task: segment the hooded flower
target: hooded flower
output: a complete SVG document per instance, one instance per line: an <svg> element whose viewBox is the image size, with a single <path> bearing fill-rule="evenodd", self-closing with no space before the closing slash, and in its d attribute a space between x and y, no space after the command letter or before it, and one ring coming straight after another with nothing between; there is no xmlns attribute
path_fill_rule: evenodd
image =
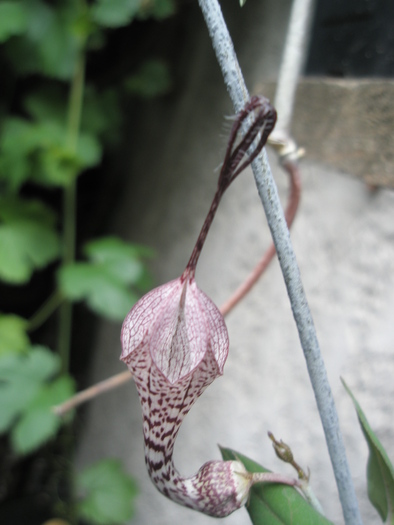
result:
<svg viewBox="0 0 394 525"><path fill-rule="evenodd" d="M227 329L222 315L216 306L198 287L194 279L180 277L153 290L144 296L129 313L124 322L121 335L123 351L120 358L128 365L133 359L133 353L138 353L144 348L152 361L169 383L173 384L192 373L203 360L207 353L211 354L217 366L217 375L221 375L228 354L229 344Z"/></svg>

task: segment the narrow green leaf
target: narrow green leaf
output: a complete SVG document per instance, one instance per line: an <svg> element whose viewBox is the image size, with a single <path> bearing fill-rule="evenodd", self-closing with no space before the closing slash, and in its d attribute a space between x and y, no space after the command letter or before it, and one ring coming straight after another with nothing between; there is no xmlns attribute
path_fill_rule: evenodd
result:
<svg viewBox="0 0 394 525"><path fill-rule="evenodd" d="M253 487L250 492L250 497L246 507L252 522L255 525L328 525L332 523L311 507L301 495L292 487L280 484L268 484L261 483ZM232 460L237 459L243 463L249 472L268 472L268 470L246 457L230 449L225 448L221 448L222 456L224 460Z"/></svg>
<svg viewBox="0 0 394 525"><path fill-rule="evenodd" d="M29 338L26 333L27 324L26 320L14 315L4 315L0 314L0 357L6 353L11 352L20 353L26 351L30 344Z"/></svg>
<svg viewBox="0 0 394 525"><path fill-rule="evenodd" d="M2 43L9 39L10 37L21 34L26 30L28 23L28 15L23 2L15 1L2 1L0 4L0 42Z"/></svg>
<svg viewBox="0 0 394 525"><path fill-rule="evenodd" d="M125 473L119 460L108 459L99 462L86 469L77 476L77 490L83 495L78 506L80 516L85 519L90 523L101 525L112 525L121 524L130 519L134 512L134 500L138 492L134 480Z"/></svg>
<svg viewBox="0 0 394 525"><path fill-rule="evenodd" d="M376 435L371 428L365 415L353 394L342 378L341 380L347 392L351 398L357 411L358 419L369 448L369 456L367 466L368 495L372 504L378 512L383 522L394 525L394 468L384 448Z"/></svg>

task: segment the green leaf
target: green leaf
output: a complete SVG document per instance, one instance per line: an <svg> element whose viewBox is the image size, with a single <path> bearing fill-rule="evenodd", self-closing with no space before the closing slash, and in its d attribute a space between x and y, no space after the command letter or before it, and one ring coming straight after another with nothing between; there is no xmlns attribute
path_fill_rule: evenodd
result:
<svg viewBox="0 0 394 525"><path fill-rule="evenodd" d="M18 454L27 454L38 448L55 435L61 423L60 418L50 412L50 410L35 409L31 409L26 411L11 431L11 442L14 449Z"/></svg>
<svg viewBox="0 0 394 525"><path fill-rule="evenodd" d="M44 381L48 380L59 370L60 364L59 358L47 349L42 347L34 347L26 355L14 354L6 354L0 358L0 432L8 430L17 417L23 413L39 391Z"/></svg>
<svg viewBox="0 0 394 525"><path fill-rule="evenodd" d="M110 89L100 92L88 87L85 91L84 105L82 114L81 129L90 134L98 137L108 143L113 144L120 138L119 131L122 118L119 101L119 90Z"/></svg>
<svg viewBox="0 0 394 525"><path fill-rule="evenodd" d="M53 379L60 369L60 358L45 347L33 347L26 355L14 354L8 354L0 358L0 433L11 429L11 442L16 452L23 454L29 453L54 436L62 423L61 419L52 412L52 407L62 402L72 396L75 390L73 380L66 375Z"/></svg>
<svg viewBox="0 0 394 525"><path fill-rule="evenodd" d="M36 147L37 139L34 130L34 125L22 119L10 118L3 121L0 139L0 179L6 182L6 187L12 191L18 190L21 184L27 180L30 174L30 164L28 156Z"/></svg>
<svg viewBox="0 0 394 525"><path fill-rule="evenodd" d="M137 488L134 480L127 475L123 470L120 461L111 459L107 459L99 462L86 469L77 476L77 490L84 495L78 506L80 517L91 523L99 525L112 525L121 524L129 520L134 513L134 500L137 494Z"/></svg>
<svg viewBox="0 0 394 525"><path fill-rule="evenodd" d="M36 201L25 201L14 199L4 199L0 200L0 278L14 284L21 284L27 282L35 270L42 268L57 258L59 254L60 246L58 236L53 226L52 215L44 205Z"/></svg>
<svg viewBox="0 0 394 525"><path fill-rule="evenodd" d="M24 3L16 1L4 1L0 3L0 43L4 42L14 35L18 35L22 33L26 30L28 23L28 15Z"/></svg>
<svg viewBox="0 0 394 525"><path fill-rule="evenodd" d="M146 98L152 98L167 93L171 87L171 81L167 65L163 61L151 59L145 62L141 67L137 73L125 80L124 86L127 91L133 94Z"/></svg>
<svg viewBox="0 0 394 525"><path fill-rule="evenodd" d="M394 525L394 468L384 448L376 435L371 428L365 415L353 394L342 378L341 380L346 390L353 402L356 409L360 425L368 445L369 451L369 456L367 466L368 495L372 504L378 512L383 522Z"/></svg>
<svg viewBox="0 0 394 525"><path fill-rule="evenodd" d="M153 253L152 250L144 246L129 244L116 237L107 237L89 242L85 246L85 252L89 259L105 268L112 276L119 278L124 284L133 284L138 283L143 271L143 264L140 259L142 257L152 257Z"/></svg>
<svg viewBox="0 0 394 525"><path fill-rule="evenodd" d="M88 263L76 263L60 269L59 275L59 284L62 292L69 300L85 300L90 308L97 313L115 321L122 321L137 299L137 296L125 286L124 282L116 277L106 270L105 266L96 265Z"/></svg>
<svg viewBox="0 0 394 525"><path fill-rule="evenodd" d="M240 0L240 6L243 7L245 5L246 1L247 0Z"/></svg>
<svg viewBox="0 0 394 525"><path fill-rule="evenodd" d="M250 497L246 507L252 522L255 525L329 525L331 522L324 517L309 505L303 497L292 487L280 484L262 483L253 486L250 492ZM242 462L249 472L268 472L268 470L243 455L226 448L221 448L222 456L224 460L232 460L236 459Z"/></svg>
<svg viewBox="0 0 394 525"><path fill-rule="evenodd" d="M42 386L24 412L22 416L14 427L11 433L11 441L16 452L20 454L26 454L33 451L55 436L63 421L59 417L52 412L52 407L64 401L73 395L74 391L74 384L70 377L66 376L62 376L51 383L47 385Z"/></svg>
<svg viewBox="0 0 394 525"><path fill-rule="evenodd" d="M49 84L47 81L44 86L28 94L23 101L23 105L25 109L32 118L37 121L43 122L47 121L54 122L64 127L66 122L67 114L67 108L66 101L68 96L66 91L56 84Z"/></svg>
<svg viewBox="0 0 394 525"><path fill-rule="evenodd" d="M146 271L140 257L152 256L152 251L146 247L128 244L115 237L107 237L90 242L86 245L84 250L91 262L79 262L60 269L59 274L59 285L63 294L70 300L86 300L90 308L97 313L113 320L122 321L138 297L130 288L130 284L140 288L146 280Z"/></svg>
<svg viewBox="0 0 394 525"><path fill-rule="evenodd" d="M53 7L44 2L37 0L30 0L25 3L28 21L26 30L22 36L11 40L7 42L6 51L15 69L20 73L42 73L46 75L65 80L72 77L83 37L78 29L81 15L78 5L72 2L65 2Z"/></svg>
<svg viewBox="0 0 394 525"><path fill-rule="evenodd" d="M149 17L153 17L159 20L166 18L174 14L176 9L175 2L172 0L150 0L150 1L142 3L138 15L139 18L145 19Z"/></svg>
<svg viewBox="0 0 394 525"><path fill-rule="evenodd" d="M26 333L27 321L15 315L4 315L0 314L0 356L1 356L9 352L20 353L26 351L30 344L29 338Z"/></svg>
<svg viewBox="0 0 394 525"><path fill-rule="evenodd" d="M112 28L124 26L130 23L132 19L136 16L140 8L142 1L140 0L98 0L92 8L92 16L94 21L101 26Z"/></svg>

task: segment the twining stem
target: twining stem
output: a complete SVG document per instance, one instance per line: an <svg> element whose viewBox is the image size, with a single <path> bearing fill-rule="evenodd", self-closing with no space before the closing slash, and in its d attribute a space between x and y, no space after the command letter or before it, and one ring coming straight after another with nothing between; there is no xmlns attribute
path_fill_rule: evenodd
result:
<svg viewBox="0 0 394 525"><path fill-rule="evenodd" d="M78 393L61 404L53 407L53 411L56 415L61 416L83 403L105 392L118 387L132 379L132 374L127 370L97 383L94 385Z"/></svg>
<svg viewBox="0 0 394 525"><path fill-rule="evenodd" d="M324 362L321 353L313 320L305 294L298 266L278 194L265 150L252 164L252 167L258 192L263 205L276 249L299 335L324 432L336 481L346 525L360 525L362 521L339 424L338 417ZM233 44L217 0L198 0L201 8L224 79L236 112L243 106L248 96L248 92L235 52Z"/></svg>
<svg viewBox="0 0 394 525"><path fill-rule="evenodd" d="M71 153L75 154L77 149L81 117L83 100L85 69L85 53L81 48L76 65L70 92L68 117L67 128L67 147ZM63 222L64 226L63 235L63 251L62 262L63 266L70 264L75 261L76 231L76 202L77 198L76 183L77 172L75 173L65 188L63 196ZM62 305L60 309L58 344L58 352L61 358L63 372L68 371L70 354L72 325L72 303L66 300Z"/></svg>
<svg viewBox="0 0 394 525"><path fill-rule="evenodd" d="M223 163L218 180L218 187L194 248L185 270L181 277L182 282L188 278L193 279L195 275L196 266L208 233L223 194L235 179L257 156L266 143L269 136L276 123L276 112L267 99L255 96L250 99L242 110L238 112L236 119L231 131ZM243 135L236 145L236 140L243 129Z"/></svg>

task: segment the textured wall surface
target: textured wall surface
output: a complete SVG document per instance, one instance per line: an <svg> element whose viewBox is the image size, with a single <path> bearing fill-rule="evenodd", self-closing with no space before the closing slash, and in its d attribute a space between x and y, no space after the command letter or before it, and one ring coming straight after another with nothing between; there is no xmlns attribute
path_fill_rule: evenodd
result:
<svg viewBox="0 0 394 525"><path fill-rule="evenodd" d="M358 398L371 423L392 456L394 437L392 410L394 394L394 192L382 189L370 194L363 182L307 158L302 164L303 188L301 207L291 234L334 394L365 523L377 525L381 521L367 502L364 473L368 453L351 403L338 379L343 376ZM227 318L230 340L230 352L223 377L211 385L187 417L181 429L175 452L175 464L183 475L192 475L206 460L220 458L216 443L236 449L276 471L291 472L276 459L266 434L268 430L291 445L298 461L311 469L313 486L330 519L339 524L343 522L320 422L279 267L275 260L260 283ZM152 268L158 285L179 275L185 266L212 197L228 131L223 117L232 112L201 16L196 8L189 17L190 34L180 66L184 76L183 92L165 102L153 102L146 110L146 118L130 158L131 168L140 177L125 188L124 201L115 218L113 228L126 239L150 244L158 253ZM140 411L136 391L131 382L89 404L77 461L81 466L105 456L121 457L128 471L136 477L140 488L137 513L133 523L140 525L209 524L213 519L175 505L160 495L150 483L144 465ZM235 182L223 199L196 272L199 285L219 306L248 273L271 241L251 172L246 172ZM247 2L241 17L237 1L227 16L248 86L276 79L290 2ZM125 369L120 361L119 325L103 324L98 333L91 375L92 383ZM285 202L287 180L271 154L272 166L281 196ZM221 521L226 525L251 523L244 509ZM323 123L329 110L322 102L320 118Z"/></svg>

